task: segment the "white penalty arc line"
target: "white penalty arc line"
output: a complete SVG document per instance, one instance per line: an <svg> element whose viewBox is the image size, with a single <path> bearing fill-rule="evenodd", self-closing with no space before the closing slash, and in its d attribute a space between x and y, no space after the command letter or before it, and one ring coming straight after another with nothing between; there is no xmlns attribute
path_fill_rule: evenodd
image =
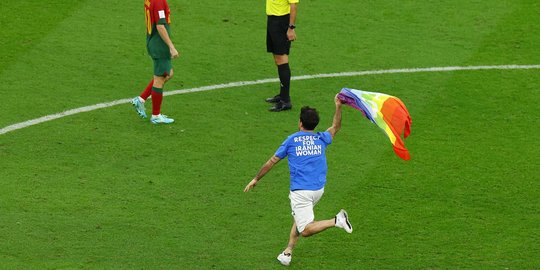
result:
<svg viewBox="0 0 540 270"><path fill-rule="evenodd" d="M394 69L333 73L308 75L294 76L290 80L305 80L321 78L350 77L384 74L409 73L432 72L444 72L470 70L505 70L528 69L540 69L540 65L492 65L490 66L461 66L439 67L417 68ZM49 115L15 124L0 129L0 135L13 131L76 114L93 111L99 109L111 107L117 105L129 103L132 100L129 98L77 108L54 114ZM269 79L265 79L249 81L243 81L199 87L187 89L170 91L163 94L167 96L198 92L237 87L271 83L280 81L276 77Z"/></svg>

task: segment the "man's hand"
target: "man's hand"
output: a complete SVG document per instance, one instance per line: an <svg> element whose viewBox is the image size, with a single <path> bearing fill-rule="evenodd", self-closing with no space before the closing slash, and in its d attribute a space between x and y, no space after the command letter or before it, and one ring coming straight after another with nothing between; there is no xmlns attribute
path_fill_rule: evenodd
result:
<svg viewBox="0 0 540 270"><path fill-rule="evenodd" d="M294 29L289 28L287 31L287 37L289 41L295 41L296 39L296 34Z"/></svg>
<svg viewBox="0 0 540 270"><path fill-rule="evenodd" d="M336 107L341 107L342 103L343 104L341 100L339 98L339 94L336 94L335 98L334 102L335 100Z"/></svg>
<svg viewBox="0 0 540 270"><path fill-rule="evenodd" d="M248 192L249 191L255 187L258 181L259 180L256 180L255 178L249 182L244 189L244 192Z"/></svg>
<svg viewBox="0 0 540 270"><path fill-rule="evenodd" d="M179 57L179 52L173 47L171 48L170 49L171 59L175 59L175 58Z"/></svg>
<svg viewBox="0 0 540 270"><path fill-rule="evenodd" d="M255 177L248 184L244 189L244 193L249 191L255 187L258 181L265 176L267 172L271 170L273 166L281 160L280 158L274 155L265 163Z"/></svg>
<svg viewBox="0 0 540 270"><path fill-rule="evenodd" d="M338 94L335 95L334 101L336 106L336 110L334 115L333 120L332 126L327 129L327 130L331 135L333 139L334 137L340 129L341 127L341 121L342 115L341 117L342 111L342 101L338 98Z"/></svg>

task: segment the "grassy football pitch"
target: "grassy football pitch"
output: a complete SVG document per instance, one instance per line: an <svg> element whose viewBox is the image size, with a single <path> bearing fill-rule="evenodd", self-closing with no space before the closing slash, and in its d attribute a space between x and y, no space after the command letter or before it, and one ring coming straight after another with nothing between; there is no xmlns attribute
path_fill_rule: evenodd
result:
<svg viewBox="0 0 540 270"><path fill-rule="evenodd" d="M315 211L317 219L330 218L342 208L348 210L355 231L350 235L334 228L298 242L290 269L540 269L540 159L538 155L540 69L491 69L340 76L292 81L293 111L269 114L264 99L278 92L276 82L165 96L162 111L178 121L170 126L155 126L137 116L129 103L90 111L0 134L0 269L282 269L275 257L286 246L291 223L288 195L288 167L283 160L249 193L243 194L243 188L288 135L296 131L300 106L315 106L321 113L320 131L331 125L334 95L343 87L387 93L402 98L413 118L412 134L405 142L413 158L406 163L395 156L385 135L351 108L344 108L342 129L328 149L328 181L325 194ZM298 40L293 44L290 60L293 76L393 69L461 66L540 65L540 4L537 0L449 1L310 1L300 1L297 25ZM152 67L145 48L143 1L70 0L28 1L9 0L2 3L0 54L0 128L81 107L137 96L150 80ZM172 14L172 38L182 56L173 62L176 76L165 86L165 92L233 82L278 78L272 58L266 53L264 1L232 0L206 2L169 0Z"/></svg>

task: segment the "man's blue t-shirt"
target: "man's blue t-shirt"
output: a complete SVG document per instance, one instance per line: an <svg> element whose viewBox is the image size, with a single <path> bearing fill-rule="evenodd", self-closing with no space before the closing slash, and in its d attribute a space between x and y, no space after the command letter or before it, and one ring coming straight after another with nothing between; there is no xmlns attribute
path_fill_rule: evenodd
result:
<svg viewBox="0 0 540 270"><path fill-rule="evenodd" d="M327 167L326 158L326 148L332 141L331 135L328 131L324 132L308 132L300 131L289 136L281 145L274 155L282 159L288 156L288 162L291 182L290 187L291 190L318 190L324 187L326 182Z"/></svg>

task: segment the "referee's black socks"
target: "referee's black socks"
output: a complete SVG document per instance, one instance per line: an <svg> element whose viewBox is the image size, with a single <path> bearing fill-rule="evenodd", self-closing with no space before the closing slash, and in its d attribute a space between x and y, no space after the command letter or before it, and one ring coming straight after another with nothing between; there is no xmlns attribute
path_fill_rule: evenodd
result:
<svg viewBox="0 0 540 270"><path fill-rule="evenodd" d="M287 103L291 102L290 101L290 85L291 73L290 68L288 63L287 63L276 66L278 67L278 72L281 85L280 90L280 94L281 100Z"/></svg>

